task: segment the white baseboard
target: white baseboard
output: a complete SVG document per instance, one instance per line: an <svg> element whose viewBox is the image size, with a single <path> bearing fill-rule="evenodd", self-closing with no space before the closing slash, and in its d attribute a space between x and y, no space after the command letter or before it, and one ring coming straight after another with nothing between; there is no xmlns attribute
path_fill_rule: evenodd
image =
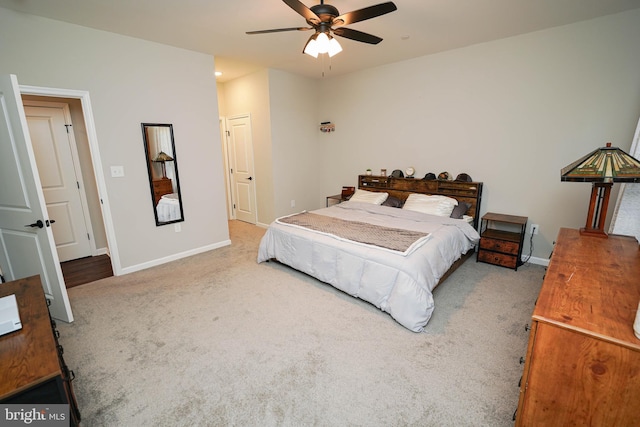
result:
<svg viewBox="0 0 640 427"><path fill-rule="evenodd" d="M93 256L108 255L110 256L110 252L109 254L108 248L104 247L102 248L97 248L95 251Z"/></svg>
<svg viewBox="0 0 640 427"><path fill-rule="evenodd" d="M231 245L231 240L226 240L210 245L175 254L167 257L157 259L147 262L128 267L122 268L119 274L114 274L118 276L131 273L153 267L166 263L198 254L223 247Z"/></svg>
<svg viewBox="0 0 640 427"><path fill-rule="evenodd" d="M532 264L541 265L547 267L549 264L549 259L545 258L534 257L530 257L528 261L528 262Z"/></svg>

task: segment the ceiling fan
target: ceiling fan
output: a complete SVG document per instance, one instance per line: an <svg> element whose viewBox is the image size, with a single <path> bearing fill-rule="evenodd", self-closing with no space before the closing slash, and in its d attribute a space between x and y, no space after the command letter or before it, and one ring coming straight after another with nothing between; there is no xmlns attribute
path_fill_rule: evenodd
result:
<svg viewBox="0 0 640 427"><path fill-rule="evenodd" d="M327 53L330 57L340 52L342 48L333 35L369 44L377 44L381 42L382 38L356 30L350 29L343 26L380 16L398 10L394 2L387 2L367 7L340 15L338 9L331 5L325 3L321 0L320 4L309 7L297 0L284 0L282 1L304 18L311 27L296 27L254 31L250 31L245 34L259 34L289 31L302 31L315 30L315 33L309 38L302 52L317 58L319 53Z"/></svg>

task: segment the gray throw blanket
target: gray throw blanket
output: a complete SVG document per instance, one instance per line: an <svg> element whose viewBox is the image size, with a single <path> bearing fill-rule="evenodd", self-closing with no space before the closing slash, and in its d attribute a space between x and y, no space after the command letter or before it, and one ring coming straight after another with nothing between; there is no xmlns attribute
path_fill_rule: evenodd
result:
<svg viewBox="0 0 640 427"><path fill-rule="evenodd" d="M412 246L420 240L427 237L430 233L418 232L409 230L379 226L363 222L355 221L350 221L312 213L308 212L301 213L277 219L278 223L292 225L312 230L339 238L361 243L380 247L399 252L404 253L410 250Z"/></svg>

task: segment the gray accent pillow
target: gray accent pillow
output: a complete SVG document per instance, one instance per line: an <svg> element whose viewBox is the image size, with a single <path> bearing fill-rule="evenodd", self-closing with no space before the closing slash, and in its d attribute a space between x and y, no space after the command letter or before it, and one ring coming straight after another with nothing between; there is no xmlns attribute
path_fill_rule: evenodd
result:
<svg viewBox="0 0 640 427"><path fill-rule="evenodd" d="M466 214L467 210L471 207L471 204L466 202L459 202L457 206L455 206L450 216L450 218L457 219L462 219L464 214Z"/></svg>
<svg viewBox="0 0 640 427"><path fill-rule="evenodd" d="M384 206L388 206L398 208L402 208L404 202L400 199L392 196L390 196L381 204Z"/></svg>

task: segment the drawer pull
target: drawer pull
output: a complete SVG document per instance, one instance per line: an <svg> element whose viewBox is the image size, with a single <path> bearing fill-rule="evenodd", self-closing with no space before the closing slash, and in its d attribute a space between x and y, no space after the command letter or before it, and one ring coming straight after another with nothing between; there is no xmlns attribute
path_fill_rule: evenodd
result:
<svg viewBox="0 0 640 427"><path fill-rule="evenodd" d="M521 357L520 360L520 364L524 364L525 362L525 357Z"/></svg>
<svg viewBox="0 0 640 427"><path fill-rule="evenodd" d="M525 327L525 331L530 331L531 327L530 328L529 324L526 324Z"/></svg>

